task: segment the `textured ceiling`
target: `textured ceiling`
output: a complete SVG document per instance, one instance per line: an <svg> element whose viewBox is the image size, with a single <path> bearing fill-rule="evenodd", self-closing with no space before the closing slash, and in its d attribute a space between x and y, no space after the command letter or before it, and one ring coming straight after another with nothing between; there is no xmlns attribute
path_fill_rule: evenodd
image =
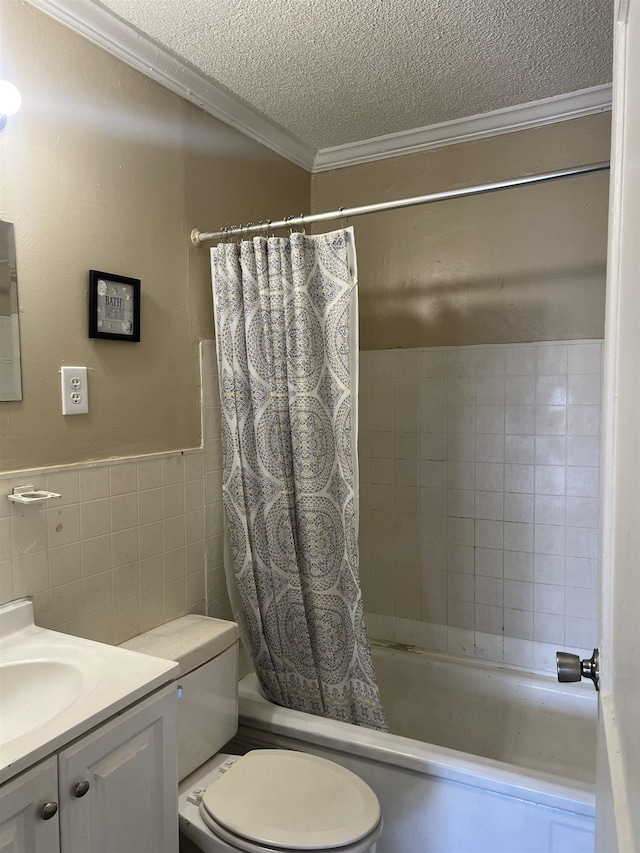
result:
<svg viewBox="0 0 640 853"><path fill-rule="evenodd" d="M316 150L474 115L611 82L613 0L320 0L102 0L102 5L210 77Z"/></svg>

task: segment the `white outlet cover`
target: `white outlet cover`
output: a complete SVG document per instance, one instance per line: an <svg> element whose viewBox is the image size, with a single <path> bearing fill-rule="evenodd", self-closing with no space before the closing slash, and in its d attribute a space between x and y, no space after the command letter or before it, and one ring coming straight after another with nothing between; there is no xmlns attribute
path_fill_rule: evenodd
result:
<svg viewBox="0 0 640 853"><path fill-rule="evenodd" d="M84 366L61 366L61 379L62 415L75 415L88 413L88 399L87 368Z"/></svg>

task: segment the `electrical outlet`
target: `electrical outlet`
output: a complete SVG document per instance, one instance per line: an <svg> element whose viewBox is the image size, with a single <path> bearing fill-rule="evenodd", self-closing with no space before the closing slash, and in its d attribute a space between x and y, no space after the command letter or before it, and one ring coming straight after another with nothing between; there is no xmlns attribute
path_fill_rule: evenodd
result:
<svg viewBox="0 0 640 853"><path fill-rule="evenodd" d="M87 367L61 366L61 375L62 414L67 415L88 414L88 400Z"/></svg>

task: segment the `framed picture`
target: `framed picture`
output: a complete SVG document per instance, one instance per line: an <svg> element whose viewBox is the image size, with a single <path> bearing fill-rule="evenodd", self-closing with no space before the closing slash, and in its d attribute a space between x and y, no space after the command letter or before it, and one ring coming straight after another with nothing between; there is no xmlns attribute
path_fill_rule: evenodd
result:
<svg viewBox="0 0 640 853"><path fill-rule="evenodd" d="M140 342L140 280L95 270L90 270L89 277L89 338L96 338Z"/></svg>

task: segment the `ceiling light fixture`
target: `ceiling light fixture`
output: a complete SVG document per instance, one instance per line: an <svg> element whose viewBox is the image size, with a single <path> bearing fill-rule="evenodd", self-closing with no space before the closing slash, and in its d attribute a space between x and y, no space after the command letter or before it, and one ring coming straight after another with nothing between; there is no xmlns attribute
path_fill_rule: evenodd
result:
<svg viewBox="0 0 640 853"><path fill-rule="evenodd" d="M16 113L20 108L22 101L21 95L15 85L5 80L0 80L0 133L4 130L7 121L7 117Z"/></svg>

